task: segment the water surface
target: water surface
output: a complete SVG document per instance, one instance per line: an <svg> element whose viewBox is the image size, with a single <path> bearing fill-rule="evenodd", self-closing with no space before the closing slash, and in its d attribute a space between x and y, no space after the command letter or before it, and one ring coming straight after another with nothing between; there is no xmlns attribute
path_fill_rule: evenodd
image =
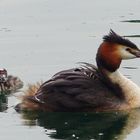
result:
<svg viewBox="0 0 140 140"><path fill-rule="evenodd" d="M55 73L61 70L77 66L75 62L84 62L95 63L95 57L97 49L102 40L102 36L109 32L110 28L123 36L125 36L135 42L139 47L140 41L140 30L139 32L140 22L139 9L140 5L139 0L135 0L131 1L127 0L107 0L105 1L99 0L33 0L0 0L0 58L1 62L0 67L7 69L9 73L19 76L24 81L25 85L22 90L25 90L28 83L34 83L41 80L45 81ZM108 140L116 139L121 140L125 139L128 140L139 139L140 131L139 119L140 111L136 110L128 112L99 113L43 113L39 112L29 113L30 112L22 113L18 113L14 110L14 106L20 101L15 95L11 95L6 98L1 97L0 104L1 104L0 111L0 139L5 140L39 140L37 139L45 140L60 139L101 140L99 139ZM122 73L139 85L140 85L139 75L140 65L139 59L124 61L121 69ZM18 94L22 94L20 91Z"/></svg>

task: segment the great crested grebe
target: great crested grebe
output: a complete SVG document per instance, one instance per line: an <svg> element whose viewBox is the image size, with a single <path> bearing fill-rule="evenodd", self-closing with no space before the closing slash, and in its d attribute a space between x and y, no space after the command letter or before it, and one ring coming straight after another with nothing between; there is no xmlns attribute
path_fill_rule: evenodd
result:
<svg viewBox="0 0 140 140"><path fill-rule="evenodd" d="M22 100L22 103L18 104L16 107L17 110L40 110L53 112L57 111L61 112L70 111L68 112L93 111L102 111L123 110L135 108L140 107L140 88L134 83L121 74L118 70L123 59L131 59L135 58L140 57L140 51L134 43L125 38L118 35L113 31L111 29L109 34L103 37L103 42L100 46L97 53L96 58L98 68L91 64L86 63L81 67L62 71L56 74L49 80L42 84L36 92L29 90ZM35 85L33 89L37 88Z"/></svg>

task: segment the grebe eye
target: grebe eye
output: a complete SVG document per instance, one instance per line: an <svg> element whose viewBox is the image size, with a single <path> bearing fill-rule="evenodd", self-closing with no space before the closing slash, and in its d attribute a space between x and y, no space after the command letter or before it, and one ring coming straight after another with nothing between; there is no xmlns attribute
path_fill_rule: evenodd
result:
<svg viewBox="0 0 140 140"><path fill-rule="evenodd" d="M129 52L132 50L129 48L124 49Z"/></svg>

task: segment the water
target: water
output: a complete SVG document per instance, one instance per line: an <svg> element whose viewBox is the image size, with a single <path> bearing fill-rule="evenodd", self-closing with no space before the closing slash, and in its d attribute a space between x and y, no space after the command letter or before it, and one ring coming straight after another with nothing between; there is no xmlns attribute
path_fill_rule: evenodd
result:
<svg viewBox="0 0 140 140"><path fill-rule="evenodd" d="M23 89L24 90L28 84L43 80L44 81L60 70L75 67L76 62L83 62L83 61L95 64L95 57L97 49L102 40L102 36L108 33L110 28L122 35L127 37L133 41L139 46L140 42L140 33L139 28L140 22L139 9L140 5L139 0L135 0L131 1L127 0L108 0L104 1L100 0L21 0L0 0L0 58L1 62L0 67L4 67L7 68L9 73L19 76L24 81L25 85ZM11 96L8 96L8 109L5 107L7 99L3 98L0 104L2 103L0 118L0 139L5 140L35 140L39 139L44 140L62 139L97 140L116 140L114 139L122 140L126 139L127 140L139 139L140 125L140 109L129 112L116 112L104 114L90 113L48 113L34 112L30 113L28 112L20 114L14 110L14 105L21 101L12 94ZM125 75L139 85L140 85L139 75L140 65L139 59L124 61L121 70ZM20 91L18 94L22 94Z"/></svg>

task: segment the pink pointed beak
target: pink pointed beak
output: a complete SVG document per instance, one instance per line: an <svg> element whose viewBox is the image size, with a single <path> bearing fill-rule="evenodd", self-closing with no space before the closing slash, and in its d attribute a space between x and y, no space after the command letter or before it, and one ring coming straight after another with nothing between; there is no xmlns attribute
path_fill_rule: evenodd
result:
<svg viewBox="0 0 140 140"><path fill-rule="evenodd" d="M138 50L135 52L135 56L139 58L140 56L140 50Z"/></svg>

